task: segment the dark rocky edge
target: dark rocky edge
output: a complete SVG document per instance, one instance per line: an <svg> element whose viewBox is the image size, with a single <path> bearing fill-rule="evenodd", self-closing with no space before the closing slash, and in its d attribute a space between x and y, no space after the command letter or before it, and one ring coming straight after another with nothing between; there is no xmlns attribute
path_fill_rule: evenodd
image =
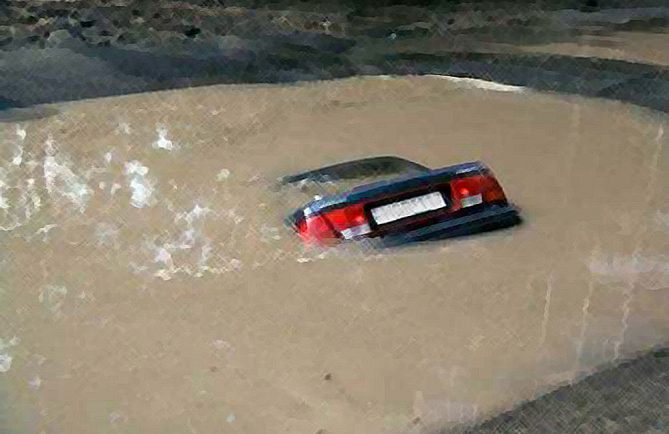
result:
<svg viewBox="0 0 669 434"><path fill-rule="evenodd" d="M565 386L473 427L464 427L441 432L440 434L499 434L562 433L587 434L601 433L632 434L659 434L669 432L669 349L660 349L614 367L609 368L588 377L573 385Z"/></svg>
<svg viewBox="0 0 669 434"><path fill-rule="evenodd" d="M14 0L0 3L0 49L15 49L29 46L57 47L71 39L80 41L89 46L105 46L148 48L177 46L188 41L197 41L215 46L236 44L229 37L248 39L299 32L340 38L421 36L501 28L507 31L512 28L544 30L582 22L595 23L607 22L630 27L665 26L669 21L669 11L662 11L660 6L668 6L666 1L636 1L634 5L637 10L622 21L602 7L628 7L624 1L567 0L538 2L522 1L483 2L479 1L416 1L412 3L427 3L429 7L386 1L369 2L357 1L302 3L258 1L177 0Z"/></svg>
<svg viewBox="0 0 669 434"><path fill-rule="evenodd" d="M384 7L372 8L360 2L291 3L206 0L161 1L149 0L17 0L0 4L0 99L5 108L145 91L221 83L269 83L338 78L361 74L445 74L481 78L545 90L616 99L663 111L669 110L669 85L666 68L615 61L538 55L476 53L476 43L501 42L543 43L574 40L585 28L605 34L616 29L667 24L669 7L660 7L667 2L639 1L635 10L606 9L602 5L620 6L619 1L599 1L600 9L594 11L591 1L566 0L547 2L430 2L430 7L395 4L388 0L379 2ZM440 41L469 38L475 51L461 49L437 55L398 49L399 44L432 39Z"/></svg>

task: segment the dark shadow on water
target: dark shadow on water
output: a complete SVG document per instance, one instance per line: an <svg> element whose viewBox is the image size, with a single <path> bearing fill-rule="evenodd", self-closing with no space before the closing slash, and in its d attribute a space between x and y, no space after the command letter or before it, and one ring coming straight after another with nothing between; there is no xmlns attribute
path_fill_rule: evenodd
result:
<svg viewBox="0 0 669 434"><path fill-rule="evenodd" d="M19 103L16 101L10 99L4 98L0 96L0 111L6 110L19 107Z"/></svg>

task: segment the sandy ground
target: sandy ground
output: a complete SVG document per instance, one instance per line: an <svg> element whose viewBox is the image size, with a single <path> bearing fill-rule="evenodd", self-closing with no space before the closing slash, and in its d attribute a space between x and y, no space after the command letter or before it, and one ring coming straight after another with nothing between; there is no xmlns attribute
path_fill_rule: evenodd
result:
<svg viewBox="0 0 669 434"><path fill-rule="evenodd" d="M39 120L0 123L3 147L0 193L2 314L0 318L0 389L5 391L3 414L9 432L84 433L267 433L425 433L488 416L600 366L668 341L669 161L666 116L617 102L550 95L514 88L480 89L467 82L434 77L410 78L381 77L285 86L220 86L90 100L53 106L51 115ZM481 158L492 166L511 199L521 207L527 223L513 230L383 252L352 246L322 251L305 249L281 220L303 198L296 191L275 191L276 177L345 159L392 153L435 167Z"/></svg>

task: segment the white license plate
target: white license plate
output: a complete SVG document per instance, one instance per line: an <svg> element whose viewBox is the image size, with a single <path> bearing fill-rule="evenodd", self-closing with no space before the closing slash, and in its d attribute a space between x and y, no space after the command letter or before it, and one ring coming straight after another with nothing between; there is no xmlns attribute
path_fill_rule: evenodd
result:
<svg viewBox="0 0 669 434"><path fill-rule="evenodd" d="M377 224L383 224L398 220L415 215L435 210L446 207L446 203L441 193L436 192L396 202L376 208L371 209L372 216Z"/></svg>

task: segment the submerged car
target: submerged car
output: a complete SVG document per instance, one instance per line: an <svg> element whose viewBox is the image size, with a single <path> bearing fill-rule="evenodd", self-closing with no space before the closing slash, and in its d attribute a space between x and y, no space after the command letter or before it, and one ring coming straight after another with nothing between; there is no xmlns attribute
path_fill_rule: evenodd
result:
<svg viewBox="0 0 669 434"><path fill-rule="evenodd" d="M481 162L470 162L437 169L432 169L398 157L384 156L346 162L282 178L282 184L310 183L328 184L365 178L385 178L374 182L368 183L343 191L316 197L290 215L286 220L306 243L328 245L348 240L368 239L385 246L465 235L514 225L520 222L518 210L508 202L505 193L490 169Z"/></svg>

